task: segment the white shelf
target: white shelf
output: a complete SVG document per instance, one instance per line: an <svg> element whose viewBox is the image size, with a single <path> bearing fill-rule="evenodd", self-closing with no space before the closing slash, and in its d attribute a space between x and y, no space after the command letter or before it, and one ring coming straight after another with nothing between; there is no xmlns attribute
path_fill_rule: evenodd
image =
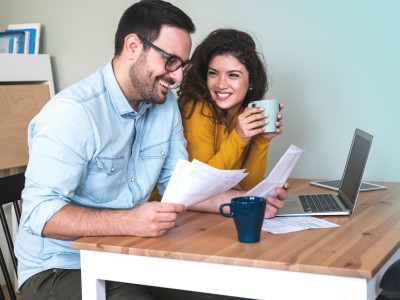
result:
<svg viewBox="0 0 400 300"><path fill-rule="evenodd" d="M49 85L51 98L54 95L54 84L51 66L50 56L46 54L12 54L0 53L0 84L3 82L33 82L44 83Z"/></svg>

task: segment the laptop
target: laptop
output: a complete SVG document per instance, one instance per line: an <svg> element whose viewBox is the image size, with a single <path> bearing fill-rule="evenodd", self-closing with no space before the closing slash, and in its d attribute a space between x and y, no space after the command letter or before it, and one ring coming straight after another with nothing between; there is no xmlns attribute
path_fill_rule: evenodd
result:
<svg viewBox="0 0 400 300"><path fill-rule="evenodd" d="M289 195L285 202L285 206L277 212L277 216L324 215L348 215L353 213L359 193L363 175L367 161L373 138L373 136L357 128L355 131L349 154L347 160L341 182L337 193L297 195Z"/></svg>
<svg viewBox="0 0 400 300"><path fill-rule="evenodd" d="M341 182L341 180L325 180L321 181L318 181L310 182L311 185L313 185L333 190L337 191L339 189ZM362 181L360 188L360 192L387 189L387 186Z"/></svg>

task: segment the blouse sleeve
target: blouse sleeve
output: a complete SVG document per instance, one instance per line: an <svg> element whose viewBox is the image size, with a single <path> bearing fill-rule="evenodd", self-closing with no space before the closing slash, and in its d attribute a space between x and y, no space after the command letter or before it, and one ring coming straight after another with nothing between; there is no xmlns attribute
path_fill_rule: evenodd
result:
<svg viewBox="0 0 400 300"><path fill-rule="evenodd" d="M218 152L215 147L215 134L217 125L214 120L201 114L198 106L195 111L189 119L183 117L184 132L187 143L187 149L189 156L189 160L196 159L218 169L233 169L234 166L239 159L248 144L249 143L240 138L236 131L237 130L232 130L227 139L222 143Z"/></svg>
<svg viewBox="0 0 400 300"><path fill-rule="evenodd" d="M270 140L264 138L259 135L252 137L246 158L244 162L243 168L245 168L249 174L240 182L240 186L245 190L249 190L259 183L263 178L266 172L268 148L270 143Z"/></svg>

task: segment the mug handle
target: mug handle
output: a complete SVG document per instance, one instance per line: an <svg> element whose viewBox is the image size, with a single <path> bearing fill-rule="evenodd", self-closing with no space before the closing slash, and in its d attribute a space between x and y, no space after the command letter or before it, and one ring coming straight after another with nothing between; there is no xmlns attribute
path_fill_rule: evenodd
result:
<svg viewBox="0 0 400 300"><path fill-rule="evenodd" d="M233 213L231 209L231 203L223 203L225 204L221 204L220 207L220 214L225 217L230 218L234 217L233 216ZM227 214L223 212L223 208L225 207L228 206L230 207L230 211L229 214Z"/></svg>

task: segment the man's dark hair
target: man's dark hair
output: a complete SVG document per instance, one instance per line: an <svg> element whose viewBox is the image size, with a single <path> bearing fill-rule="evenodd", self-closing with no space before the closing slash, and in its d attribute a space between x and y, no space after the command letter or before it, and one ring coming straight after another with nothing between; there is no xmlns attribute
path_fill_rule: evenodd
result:
<svg viewBox="0 0 400 300"><path fill-rule="evenodd" d="M190 17L177 7L168 2L157 0L143 0L130 6L124 13L121 18L115 35L115 50L114 55L117 56L121 54L123 47L125 37L133 32L151 42L158 38L162 25L168 25L182 29L192 33L195 31L195 26Z"/></svg>

